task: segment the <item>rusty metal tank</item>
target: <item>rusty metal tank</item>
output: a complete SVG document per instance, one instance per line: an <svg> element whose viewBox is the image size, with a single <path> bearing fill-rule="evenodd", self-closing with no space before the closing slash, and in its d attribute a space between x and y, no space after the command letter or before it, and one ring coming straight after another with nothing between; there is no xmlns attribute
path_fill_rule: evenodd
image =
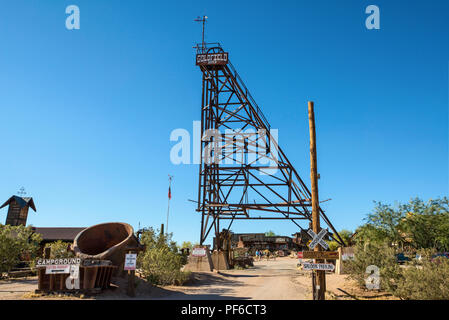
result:
<svg viewBox="0 0 449 320"><path fill-rule="evenodd" d="M80 232L76 237L73 244L73 250L76 256L85 259L106 260L110 260L112 264L118 267L116 270L115 275L120 274L123 269L125 254L130 250L141 248L138 240L134 235L134 230L129 224L120 222L113 222L94 225Z"/></svg>

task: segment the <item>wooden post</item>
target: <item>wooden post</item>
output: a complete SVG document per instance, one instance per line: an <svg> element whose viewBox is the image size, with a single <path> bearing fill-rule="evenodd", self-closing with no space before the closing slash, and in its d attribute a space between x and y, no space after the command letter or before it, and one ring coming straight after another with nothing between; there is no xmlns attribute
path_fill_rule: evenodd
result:
<svg viewBox="0 0 449 320"><path fill-rule="evenodd" d="M316 141L315 120L314 113L314 103L310 100L308 103L309 129L310 133L310 150L311 172L311 184L312 206L312 227L314 232L317 234L321 231L320 224L319 207L318 186L317 162ZM325 300L326 283L325 278L325 270L315 270L316 274L316 281L312 281L314 295L314 299L319 300ZM322 251L319 244L315 246L314 251ZM321 263L325 261L316 259L316 263Z"/></svg>
<svg viewBox="0 0 449 320"><path fill-rule="evenodd" d="M131 297L135 297L135 270L128 270L128 280L127 295ZM128 251L128 253L133 253L133 251Z"/></svg>
<svg viewBox="0 0 449 320"><path fill-rule="evenodd" d="M50 259L51 253L51 247L45 247L44 250L44 259Z"/></svg>

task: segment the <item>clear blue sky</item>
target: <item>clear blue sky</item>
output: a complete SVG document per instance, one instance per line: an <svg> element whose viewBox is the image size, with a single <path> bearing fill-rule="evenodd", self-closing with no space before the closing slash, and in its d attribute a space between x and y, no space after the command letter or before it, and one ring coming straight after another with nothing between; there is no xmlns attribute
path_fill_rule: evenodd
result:
<svg viewBox="0 0 449 320"><path fill-rule="evenodd" d="M109 221L124 221L134 225L158 227L166 221L168 174L174 175L169 229L177 241L199 239L200 217L190 199L196 199L198 167L194 165L172 165L169 158L171 130L178 128L191 129L192 121L200 119L201 73L194 64L193 45L201 38L201 28L193 19L199 15L208 14L207 41L220 41L272 126L279 129L279 143L308 185L309 179L307 100L315 100L321 199L333 198L322 205L337 229L354 229L373 207L373 199L389 203L404 202L416 196L426 199L448 195L449 2L445 0L421 1L381 0L313 1L153 1L74 0L0 1L0 109L1 113L0 200L5 200L23 186L35 200L38 211L30 213L28 223L38 226L86 226ZM298 230L290 221L239 222L233 225L233 232L264 232L271 229L278 234L288 235ZM65 29L65 7L71 4L79 5L81 13L81 30ZM367 30L365 9L370 3L380 7L380 30ZM7 214L4 208L0 213L1 223Z"/></svg>

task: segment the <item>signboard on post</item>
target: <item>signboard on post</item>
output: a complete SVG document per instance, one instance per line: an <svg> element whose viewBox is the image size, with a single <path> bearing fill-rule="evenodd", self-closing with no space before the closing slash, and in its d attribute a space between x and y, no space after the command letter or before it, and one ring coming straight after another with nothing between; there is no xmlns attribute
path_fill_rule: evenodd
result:
<svg viewBox="0 0 449 320"><path fill-rule="evenodd" d="M333 271L335 268L336 267L332 264L316 263L304 263L303 265L303 269L306 270L316 270L329 271Z"/></svg>
<svg viewBox="0 0 449 320"><path fill-rule="evenodd" d="M318 259L335 260L339 258L339 253L336 251L304 251L302 252L298 252L298 258L301 259Z"/></svg>
<svg viewBox="0 0 449 320"><path fill-rule="evenodd" d="M313 249L317 246L315 245L320 244L326 251L329 247L328 245L323 239L325 235L326 235L328 231L325 229L321 229L321 231L317 234L313 231L310 228L307 232L312 238L312 242L308 245L310 249L314 250Z"/></svg>
<svg viewBox="0 0 449 320"><path fill-rule="evenodd" d="M202 257L206 256L206 248L202 248L198 247L197 248L193 248L192 252L192 256L198 257Z"/></svg>
<svg viewBox="0 0 449 320"><path fill-rule="evenodd" d="M350 260L354 259L354 248L352 247L343 247L342 249L341 247L342 259L344 261Z"/></svg>
<svg viewBox="0 0 449 320"><path fill-rule="evenodd" d="M125 257L124 270L128 270L128 271L137 269L136 268L136 264L137 254L133 253L129 253L125 255Z"/></svg>
<svg viewBox="0 0 449 320"><path fill-rule="evenodd" d="M70 265L68 264L64 265L50 265L46 266L45 274L69 274L70 272Z"/></svg>

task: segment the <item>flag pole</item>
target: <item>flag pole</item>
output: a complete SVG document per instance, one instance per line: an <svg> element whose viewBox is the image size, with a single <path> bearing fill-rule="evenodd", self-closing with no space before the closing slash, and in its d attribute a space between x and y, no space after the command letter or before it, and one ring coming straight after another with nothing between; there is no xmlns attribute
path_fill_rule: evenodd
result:
<svg viewBox="0 0 449 320"><path fill-rule="evenodd" d="M168 198L168 205L167 214L166 229L166 233L168 236L168 229L169 213L170 206L171 194L171 183L173 176L169 175L168 175L169 179L169 183Z"/></svg>

